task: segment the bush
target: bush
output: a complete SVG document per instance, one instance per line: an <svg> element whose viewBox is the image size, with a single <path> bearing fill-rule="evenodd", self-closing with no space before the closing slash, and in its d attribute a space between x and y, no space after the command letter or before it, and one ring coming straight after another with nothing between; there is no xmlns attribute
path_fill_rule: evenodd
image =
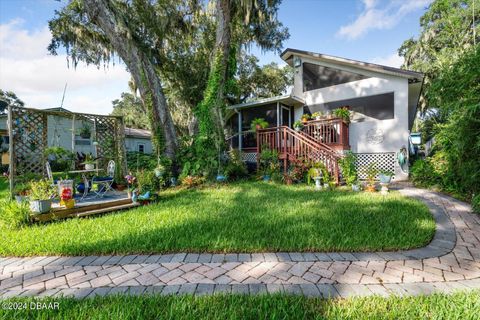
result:
<svg viewBox="0 0 480 320"><path fill-rule="evenodd" d="M248 172L247 168L245 164L242 160L240 154L241 153L237 150L233 150L229 152L229 159L225 167L224 172L225 176L230 180L236 180L244 178L248 176Z"/></svg>
<svg viewBox="0 0 480 320"><path fill-rule="evenodd" d="M339 160L339 164L343 178L345 179L346 184L350 186L356 182L358 178L357 170L355 166L356 158L355 154L354 154L350 151L348 151L344 157Z"/></svg>
<svg viewBox="0 0 480 320"><path fill-rule="evenodd" d="M153 171L149 170L140 170L142 171L137 171L136 175L136 179L138 187L140 193L144 193L148 191L158 191L160 187L160 182Z"/></svg>
<svg viewBox="0 0 480 320"><path fill-rule="evenodd" d="M188 187L186 188L191 188L197 186L198 186L206 182L206 178L201 176L194 176L188 175L181 180L181 183L182 185Z"/></svg>
<svg viewBox="0 0 480 320"><path fill-rule="evenodd" d="M410 170L410 175L411 179L416 186L425 187L430 187L439 183L439 178L436 174L434 166L430 162L428 158L424 160L417 160L412 166Z"/></svg>
<svg viewBox="0 0 480 320"><path fill-rule="evenodd" d="M17 203L19 202L2 199L4 200L0 200L0 206L2 209L0 216L0 229L4 228L9 229L17 229L28 224L29 224L30 220L29 216L30 212L29 206L27 202Z"/></svg>
<svg viewBox="0 0 480 320"><path fill-rule="evenodd" d="M75 159L75 154L61 147L50 147L45 149L44 153L48 160L50 164L51 168L53 172L61 172L66 171L70 168L72 164Z"/></svg>
<svg viewBox="0 0 480 320"><path fill-rule="evenodd" d="M130 170L134 171L141 170L154 170L157 165L158 160L156 156L151 154L147 154L138 152L128 152L127 155L127 165L129 169Z"/></svg>
<svg viewBox="0 0 480 320"><path fill-rule="evenodd" d="M472 208L474 212L479 213L480 213L480 194L478 194L472 197Z"/></svg>

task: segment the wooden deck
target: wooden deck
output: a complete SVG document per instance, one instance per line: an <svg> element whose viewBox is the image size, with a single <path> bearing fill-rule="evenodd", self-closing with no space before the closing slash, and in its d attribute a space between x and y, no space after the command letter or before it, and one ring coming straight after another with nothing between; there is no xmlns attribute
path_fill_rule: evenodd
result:
<svg viewBox="0 0 480 320"><path fill-rule="evenodd" d="M52 204L52 209L49 213L36 215L32 216L33 220L39 222L46 222L52 220L62 219L74 217L83 217L98 214L122 210L139 206L139 203L132 203L131 199L128 197L126 192L117 192L105 195L103 198L88 197L81 201L77 202L79 199L75 199L76 203L74 208L68 209L61 207L57 201Z"/></svg>

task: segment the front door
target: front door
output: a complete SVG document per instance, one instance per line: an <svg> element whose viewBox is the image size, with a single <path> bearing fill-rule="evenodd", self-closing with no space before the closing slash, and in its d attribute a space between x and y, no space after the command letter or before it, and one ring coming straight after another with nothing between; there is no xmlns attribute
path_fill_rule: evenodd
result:
<svg viewBox="0 0 480 320"><path fill-rule="evenodd" d="M281 107L281 120L280 122L282 126L286 126L290 127L292 126L291 117L291 112L290 107L282 106Z"/></svg>

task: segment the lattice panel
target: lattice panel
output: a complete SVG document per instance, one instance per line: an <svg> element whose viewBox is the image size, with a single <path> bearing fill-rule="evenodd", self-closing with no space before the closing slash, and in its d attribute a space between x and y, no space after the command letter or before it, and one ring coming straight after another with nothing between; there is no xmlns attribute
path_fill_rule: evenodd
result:
<svg viewBox="0 0 480 320"><path fill-rule="evenodd" d="M366 179L365 169L367 168L370 163L375 162L379 170L386 170L395 173L395 163L396 165L395 157L395 153L393 152L391 153L359 153L355 154L357 157L356 166L358 173L360 179Z"/></svg>
<svg viewBox="0 0 480 320"><path fill-rule="evenodd" d="M249 162L256 163L257 159L257 154L256 152L250 153L242 152L242 160L246 162Z"/></svg>
<svg viewBox="0 0 480 320"><path fill-rule="evenodd" d="M29 173L44 174L46 157L45 158L44 151L47 146L47 115L45 114L22 108L12 108L11 112L12 122L12 134L11 143L13 143L14 175L22 175Z"/></svg>

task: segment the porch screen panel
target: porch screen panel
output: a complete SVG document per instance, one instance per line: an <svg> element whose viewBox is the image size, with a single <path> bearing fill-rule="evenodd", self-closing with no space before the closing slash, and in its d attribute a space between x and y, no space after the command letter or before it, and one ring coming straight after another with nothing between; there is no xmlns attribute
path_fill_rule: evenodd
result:
<svg viewBox="0 0 480 320"><path fill-rule="evenodd" d="M277 103L271 104L244 109L242 111L242 132L251 131L251 122L256 118L261 118L265 119L268 123L269 127L273 127L277 126ZM256 147L256 142L254 133L249 135L244 135L242 143L243 148L252 148Z"/></svg>
<svg viewBox="0 0 480 320"><path fill-rule="evenodd" d="M390 91L390 93L350 99L331 102L315 105L308 106L304 108L304 113L312 113L318 111L330 111L337 108L345 106L350 106L350 110L354 111L359 117L361 115L379 120L394 119L394 93Z"/></svg>
<svg viewBox="0 0 480 320"><path fill-rule="evenodd" d="M303 63L303 92L332 86L350 82L370 78L370 77L355 73L342 70L309 63Z"/></svg>

